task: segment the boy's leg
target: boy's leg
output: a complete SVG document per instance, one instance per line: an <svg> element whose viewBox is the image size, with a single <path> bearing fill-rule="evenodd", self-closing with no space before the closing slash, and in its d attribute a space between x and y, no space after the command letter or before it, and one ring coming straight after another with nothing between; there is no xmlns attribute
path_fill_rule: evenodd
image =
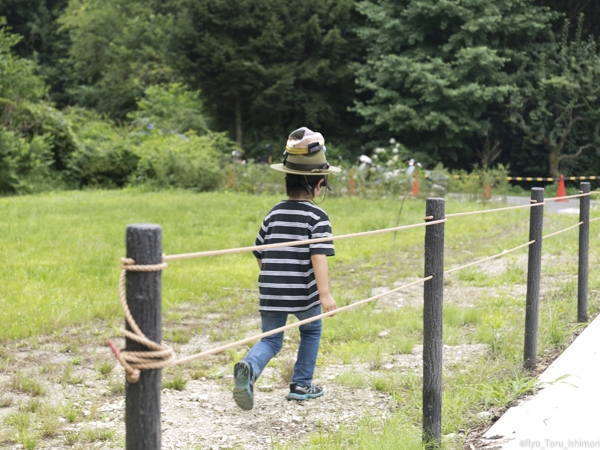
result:
<svg viewBox="0 0 600 450"><path fill-rule="evenodd" d="M294 373L292 379L292 385L308 387L312 386L312 381L317 358L319 349L322 330L322 319L299 326L300 332L300 341L297 358L294 368ZM305 312L295 313L298 320L303 320L321 314L321 309L320 305L318 305Z"/></svg>
<svg viewBox="0 0 600 450"><path fill-rule="evenodd" d="M253 408L253 384L260 375L267 364L282 348L283 337L283 333L279 333L262 339L258 343L254 345L244 360L237 363L234 368L234 384L233 396L236 403L244 410L249 410ZM287 313L281 312L265 312L261 311L262 331L265 332L284 326L287 319Z"/></svg>
<svg viewBox="0 0 600 450"><path fill-rule="evenodd" d="M261 339L258 343L253 346L244 360L250 364L255 381L258 378L270 360L279 353L283 344L283 332L282 332ZM285 326L288 313L284 312L268 311L261 311L262 333L267 332Z"/></svg>

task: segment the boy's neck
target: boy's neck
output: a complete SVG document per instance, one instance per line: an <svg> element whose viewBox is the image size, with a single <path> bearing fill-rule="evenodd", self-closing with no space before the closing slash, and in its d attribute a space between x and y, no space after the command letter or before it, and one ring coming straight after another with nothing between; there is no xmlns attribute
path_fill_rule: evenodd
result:
<svg viewBox="0 0 600 450"><path fill-rule="evenodd" d="M289 197L288 200L293 201L310 201L313 199L306 195L304 196L297 196Z"/></svg>

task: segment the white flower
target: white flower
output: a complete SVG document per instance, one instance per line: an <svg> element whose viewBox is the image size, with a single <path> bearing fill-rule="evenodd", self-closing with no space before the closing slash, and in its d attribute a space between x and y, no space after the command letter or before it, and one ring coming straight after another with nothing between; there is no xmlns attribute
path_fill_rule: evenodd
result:
<svg viewBox="0 0 600 450"><path fill-rule="evenodd" d="M399 155L394 155L392 159L393 159L393 161L397 162L399 157L397 156Z"/></svg>
<svg viewBox="0 0 600 450"><path fill-rule="evenodd" d="M375 151L377 154L381 153L385 153L385 149L381 148L376 148Z"/></svg>
<svg viewBox="0 0 600 450"><path fill-rule="evenodd" d="M388 165L386 166L391 166L393 162L392 160L388 160L386 164Z"/></svg>
<svg viewBox="0 0 600 450"><path fill-rule="evenodd" d="M399 150L398 149L397 147L394 147L392 151L394 154L397 154Z"/></svg>
<svg viewBox="0 0 600 450"><path fill-rule="evenodd" d="M392 145L396 143L396 140L394 138L390 138L389 143Z"/></svg>

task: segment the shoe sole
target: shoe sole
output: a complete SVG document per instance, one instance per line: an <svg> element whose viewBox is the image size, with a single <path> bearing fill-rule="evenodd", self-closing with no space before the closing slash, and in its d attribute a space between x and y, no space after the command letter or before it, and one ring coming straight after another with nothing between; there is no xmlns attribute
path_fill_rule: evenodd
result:
<svg viewBox="0 0 600 450"><path fill-rule="evenodd" d="M253 394L250 385L250 369L247 363L243 362L238 362L234 367L234 383L233 396L234 400L239 407L244 410L251 410L253 407Z"/></svg>
<svg viewBox="0 0 600 450"><path fill-rule="evenodd" d="M315 394L298 394L290 393L285 397L289 400L305 400L315 398L317 398L323 395L322 391L321 393Z"/></svg>

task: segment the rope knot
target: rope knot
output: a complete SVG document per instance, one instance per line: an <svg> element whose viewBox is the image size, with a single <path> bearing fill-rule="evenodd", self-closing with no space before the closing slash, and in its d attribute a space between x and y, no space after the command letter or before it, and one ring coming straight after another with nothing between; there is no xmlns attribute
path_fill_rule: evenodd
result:
<svg viewBox="0 0 600 450"><path fill-rule="evenodd" d="M163 262L158 264L140 265L136 265L135 259L127 258L122 258L121 274L119 280L119 296L121 304L127 323L131 329L131 331L123 329L119 330L123 336L140 344L149 349L146 351L129 351L125 349L117 349L113 342L108 341L107 344L111 349L117 359L126 371L127 379L128 383L136 383L139 379L141 370L156 369L161 369L173 365L175 358L175 353L171 347L165 344L155 342L149 339L141 330L133 318L129 309L126 298L126 290L125 288L127 271L148 272L160 271L167 267L167 263Z"/></svg>

